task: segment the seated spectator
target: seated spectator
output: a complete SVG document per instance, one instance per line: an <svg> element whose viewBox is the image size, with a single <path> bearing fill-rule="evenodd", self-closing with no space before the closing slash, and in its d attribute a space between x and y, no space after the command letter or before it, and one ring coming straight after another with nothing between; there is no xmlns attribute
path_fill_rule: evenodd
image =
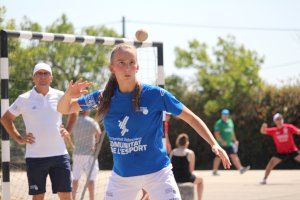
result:
<svg viewBox="0 0 300 200"><path fill-rule="evenodd" d="M176 142L176 147L172 152L171 150L170 156L171 162L173 166L173 171L175 179L177 183L191 182L197 186L197 199L200 200L202 199L203 189L203 179L193 174L195 166L195 156L194 152L190 149L188 149L189 143L189 138L187 134L183 133L177 137Z"/></svg>

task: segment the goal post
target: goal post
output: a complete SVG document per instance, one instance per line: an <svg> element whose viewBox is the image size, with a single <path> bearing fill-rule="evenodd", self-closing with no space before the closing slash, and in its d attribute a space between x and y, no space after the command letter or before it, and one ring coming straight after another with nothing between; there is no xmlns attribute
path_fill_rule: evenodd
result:
<svg viewBox="0 0 300 200"><path fill-rule="evenodd" d="M0 55L1 55L0 59L1 93L1 115L2 117L9 107L9 59L8 38L13 38L31 40L37 40L47 42L77 43L81 43L95 45L99 45L112 46L121 43L129 43L133 45L138 49L143 48L152 47L156 49L156 62L157 67L156 72L156 84L164 89L164 78L163 55L163 42L153 42L147 41L141 42L131 39L124 38L102 37L86 35L78 35L68 34L40 32L21 31L11 30L0 30ZM7 200L11 199L10 184L10 164L11 160L10 149L9 135L8 134L2 125L0 125L2 142L1 141L2 175L2 193L0 199Z"/></svg>

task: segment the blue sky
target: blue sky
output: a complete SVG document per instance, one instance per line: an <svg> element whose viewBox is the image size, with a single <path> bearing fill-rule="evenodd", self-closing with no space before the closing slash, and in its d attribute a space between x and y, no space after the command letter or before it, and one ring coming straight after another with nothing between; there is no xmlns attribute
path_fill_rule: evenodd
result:
<svg viewBox="0 0 300 200"><path fill-rule="evenodd" d="M182 70L177 70L174 66L174 46L187 47L188 40L197 39L206 43L210 46L215 46L218 37L224 37L230 34L235 36L238 42L243 44L249 49L257 51L260 55L265 56L265 62L260 73L261 76L266 82L279 85L292 79L300 77L300 26L299 22L300 16L300 1L294 0L189 0L182 1L176 0L153 0L149 1L133 0L109 0L105 1L95 0L46 0L42 1L38 0L2 0L1 4L7 8L6 18L15 18L18 24L25 15L32 20L37 22L44 27L50 24L63 13L67 15L70 21L79 29L86 26L93 25L106 25L107 27L114 28L118 33L122 33L121 19L124 15L128 21L126 25L126 37L133 38L136 30L140 28L144 28L148 30L150 40L161 41L164 43L164 63L166 75L174 73L182 74ZM209 26L240 27L246 27L290 29L290 31L274 31L223 29L208 28L200 27L170 26L145 23L133 23L134 21L151 22L157 22L169 24L189 24ZM191 77L193 72L184 70L185 78Z"/></svg>

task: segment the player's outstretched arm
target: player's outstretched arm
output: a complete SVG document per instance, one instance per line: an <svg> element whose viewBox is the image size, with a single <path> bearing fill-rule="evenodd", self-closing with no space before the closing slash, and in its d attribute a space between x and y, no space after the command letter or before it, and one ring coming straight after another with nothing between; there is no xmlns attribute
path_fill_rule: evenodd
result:
<svg viewBox="0 0 300 200"><path fill-rule="evenodd" d="M186 122L203 138L209 143L214 153L221 158L223 165L225 169L229 169L231 165L229 158L225 151L220 147L210 131L204 122L190 110L186 107L184 105L182 113L178 116L180 118Z"/></svg>
<svg viewBox="0 0 300 200"><path fill-rule="evenodd" d="M91 83L86 81L82 81L82 79L80 79L75 82L74 84L72 80L71 80L67 89L65 93L59 101L57 107L57 111L63 114L67 114L74 113L80 111L80 107L78 103L77 102L77 98L84 94L88 93L88 92L85 88L91 85Z"/></svg>
<svg viewBox="0 0 300 200"><path fill-rule="evenodd" d="M267 127L268 127L267 123L263 123L260 129L261 134L267 134Z"/></svg>

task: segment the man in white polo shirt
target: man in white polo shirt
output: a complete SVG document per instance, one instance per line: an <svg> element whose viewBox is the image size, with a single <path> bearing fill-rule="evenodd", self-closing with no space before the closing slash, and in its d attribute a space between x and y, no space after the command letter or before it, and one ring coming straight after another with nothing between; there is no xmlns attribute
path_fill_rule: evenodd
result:
<svg viewBox="0 0 300 200"><path fill-rule="evenodd" d="M46 190L46 179L49 173L52 184L52 189L53 193L58 193L59 199L72 200L71 193L71 174L70 159L64 141L64 137L68 137L67 132L61 127L62 121L62 116L56 109L58 101L63 94L63 92L49 87L53 79L51 68L48 64L43 63L39 63L34 67L32 80L33 80L35 86L29 91L19 96L6 112L1 119L1 122L11 137L19 144L26 144L26 151L25 156L26 160L27 174L29 186L29 194L33 196L33 200L43 200ZM13 121L18 115L22 115L26 128L26 135L21 135L14 125Z"/></svg>

